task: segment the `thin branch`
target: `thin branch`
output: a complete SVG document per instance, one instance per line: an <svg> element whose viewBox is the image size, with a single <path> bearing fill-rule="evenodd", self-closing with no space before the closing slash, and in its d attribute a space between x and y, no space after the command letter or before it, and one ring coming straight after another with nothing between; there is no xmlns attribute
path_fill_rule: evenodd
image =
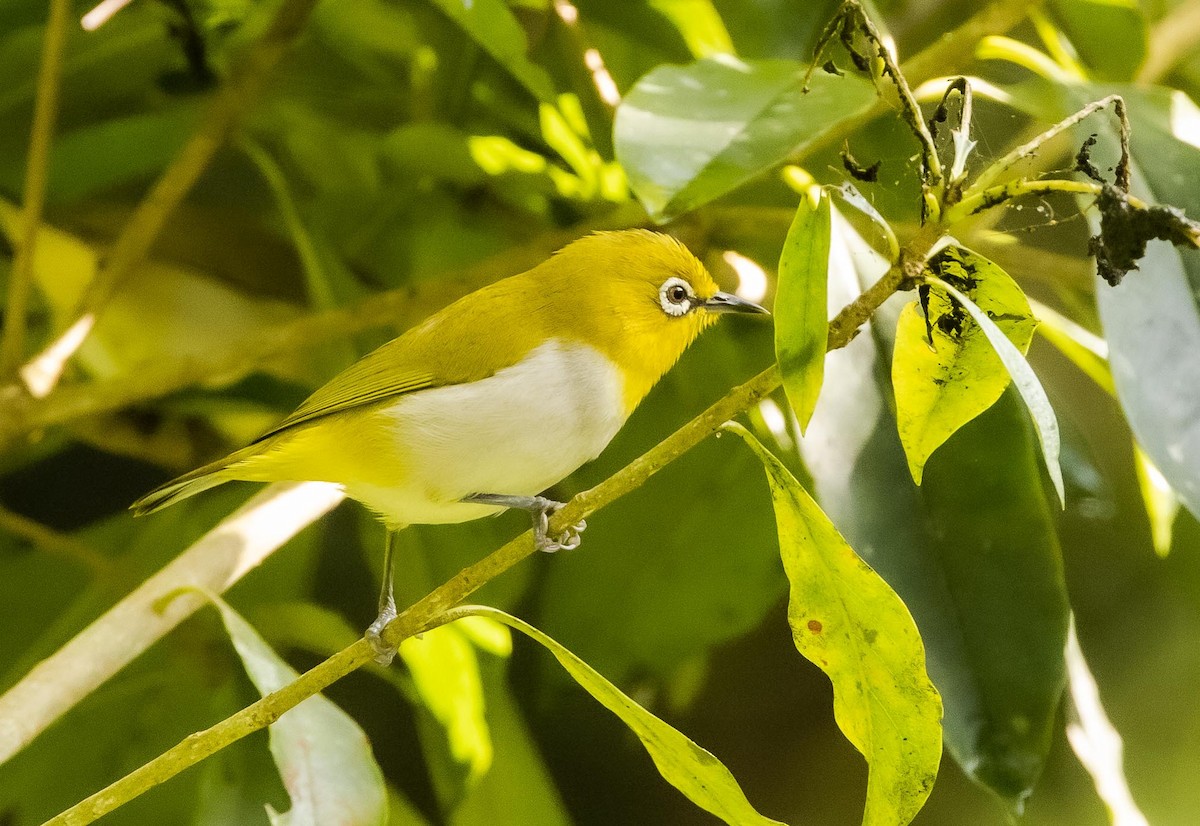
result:
<svg viewBox="0 0 1200 826"><path fill-rule="evenodd" d="M1027 142L1013 149L1003 157L990 165L973 183L964 196L970 197L990 186L1006 171L1023 159L1032 156L1044 145L1052 139L1098 111L1112 105L1121 125L1122 147L1122 159L1127 158L1129 126L1121 97L1114 94L1088 104L1075 113L1042 132ZM1128 190L1127 181L1122 188ZM1127 160L1123 167L1128 168Z"/></svg>
<svg viewBox="0 0 1200 826"><path fill-rule="evenodd" d="M927 81L950 74L962 72L974 59L976 46L983 37L997 32L1010 30L1024 20L1030 8L1039 4L1042 0L996 0L955 29L942 35L938 40L902 64L901 71L913 88ZM890 111L890 105L880 98L875 104L856 115L841 120L830 129L804 147L803 151L788 158L787 163L802 164L804 159L841 145L848 136Z"/></svg>
<svg viewBox="0 0 1200 826"><path fill-rule="evenodd" d="M283 0L262 37L251 47L226 84L216 94L202 123L142 201L116 240L103 266L85 290L72 322L62 335L22 369L22 375L34 396L44 396L55 386L67 361L90 332L98 315L121 283L144 261L167 220L186 196L244 114L258 98L270 73L302 30L317 0Z"/></svg>
<svg viewBox="0 0 1200 826"><path fill-rule="evenodd" d="M976 192L966 197L946 212L945 221L947 225L952 225L971 215L1003 204L1018 197L1033 195L1042 196L1055 193L1066 193L1099 196L1105 185L1090 181L1079 181L1064 179L1034 180L1019 179ZM1134 196L1125 196L1128 202L1134 209L1148 209L1149 205Z"/></svg>
<svg viewBox="0 0 1200 826"><path fill-rule="evenodd" d="M367 640L360 640L300 676L296 681L270 694L206 730L191 735L158 757L52 819L45 826L84 826L247 735L267 726L299 703L373 660L374 652ZM774 365L736 388L662 442L595 487L576 496L550 519L549 532L559 532L642 485L648 478L710 436L727 421L779 388L782 378ZM465 569L401 613L381 634L387 643L394 645L435 625L442 613L535 551L531 530L524 533ZM845 346L888 297L916 278L939 231L926 227L903 251L899 262L831 322L828 344L830 350Z"/></svg>
<svg viewBox="0 0 1200 826"><path fill-rule="evenodd" d="M38 79L30 141L25 171L23 212L19 239L10 276L4 314L4 325L0 341L0 377L7 378L20 364L23 359L28 308L33 279L35 245L44 207L50 151L58 109L62 60L71 5L70 0L51 0Z"/></svg>
<svg viewBox="0 0 1200 826"><path fill-rule="evenodd" d="M45 552L55 555L87 568L94 577L101 577L108 575L113 569L113 561L85 543L22 515L0 506L0 530L26 540Z"/></svg>

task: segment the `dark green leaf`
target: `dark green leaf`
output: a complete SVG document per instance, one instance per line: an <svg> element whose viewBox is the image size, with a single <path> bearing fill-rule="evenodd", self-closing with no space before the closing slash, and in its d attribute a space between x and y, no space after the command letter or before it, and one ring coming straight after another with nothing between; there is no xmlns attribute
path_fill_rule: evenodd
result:
<svg viewBox="0 0 1200 826"><path fill-rule="evenodd" d="M1145 57L1147 48L1147 26L1145 16L1137 0L1054 0L1050 8L1091 74L1099 81L1122 81L1132 79Z"/></svg>
<svg viewBox="0 0 1200 826"><path fill-rule="evenodd" d="M626 96L617 111L614 129L617 156L629 175L631 185L650 214L662 219L688 211L722 195L784 160L789 154L816 139L838 121L859 114L875 102L875 88L867 81L850 75L836 76L817 70L806 95L802 90L805 66L781 60L746 63L727 56L698 61L687 66L662 65L643 77Z"/></svg>

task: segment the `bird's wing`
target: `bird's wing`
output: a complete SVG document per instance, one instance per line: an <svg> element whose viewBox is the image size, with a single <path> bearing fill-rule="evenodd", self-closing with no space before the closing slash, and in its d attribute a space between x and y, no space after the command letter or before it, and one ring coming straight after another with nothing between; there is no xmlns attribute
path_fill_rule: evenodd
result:
<svg viewBox="0 0 1200 826"><path fill-rule="evenodd" d="M360 359L316 391L285 419L254 441L259 442L290 428L333 414L420 390L446 384L430 373L416 369L397 368L393 352L386 352L398 341L393 341Z"/></svg>
<svg viewBox="0 0 1200 826"><path fill-rule="evenodd" d="M509 279L470 294L449 308L360 359L316 391L282 422L254 441L260 442L283 431L326 416L426 389L481 380L518 361L528 349L515 343L512 336L497 336L497 332L510 321L496 310L504 305L504 294L523 287L518 279ZM534 322L526 319L526 326Z"/></svg>

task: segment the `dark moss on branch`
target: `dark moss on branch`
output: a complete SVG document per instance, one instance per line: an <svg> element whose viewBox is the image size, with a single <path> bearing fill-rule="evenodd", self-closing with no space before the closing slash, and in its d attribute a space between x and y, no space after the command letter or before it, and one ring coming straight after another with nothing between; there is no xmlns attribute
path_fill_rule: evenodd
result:
<svg viewBox="0 0 1200 826"><path fill-rule="evenodd" d="M1128 195L1116 187L1105 184L1096 202L1101 214L1100 233L1089 240L1089 253L1096 257L1098 274L1110 285L1117 286L1128 272L1137 268L1137 263L1145 254L1149 240L1164 240L1183 247L1200 247L1200 224L1188 218L1180 208L1165 206L1136 207L1130 204Z"/></svg>

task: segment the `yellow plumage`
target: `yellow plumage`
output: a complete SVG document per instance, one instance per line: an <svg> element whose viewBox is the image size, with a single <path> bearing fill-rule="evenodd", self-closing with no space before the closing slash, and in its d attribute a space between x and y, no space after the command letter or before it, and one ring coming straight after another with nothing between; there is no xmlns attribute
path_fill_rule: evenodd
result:
<svg viewBox="0 0 1200 826"><path fill-rule="evenodd" d="M719 311L760 309L720 292L700 262L673 238L644 230L597 233L573 243L533 269L473 292L356 362L317 391L280 424L247 447L163 486L134 504L136 513L149 512L226 481L327 481L343 485L348 495L366 503L394 528L417 522L456 522L499 511L495 506L460 501L473 493L530 495L550 486L599 453L647 393Z"/></svg>

